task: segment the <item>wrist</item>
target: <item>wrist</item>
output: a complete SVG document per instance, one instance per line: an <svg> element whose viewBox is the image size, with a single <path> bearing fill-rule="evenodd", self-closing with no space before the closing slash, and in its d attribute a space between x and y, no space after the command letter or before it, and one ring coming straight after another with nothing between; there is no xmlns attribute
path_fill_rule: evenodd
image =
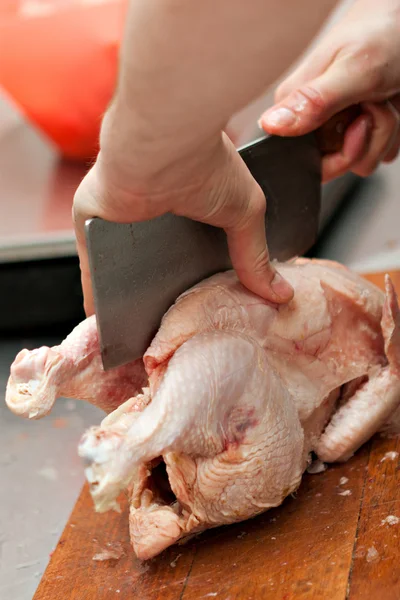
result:
<svg viewBox="0 0 400 600"><path fill-rule="evenodd" d="M155 146L155 136L151 134L150 128L145 128L141 122L139 116L135 114L133 110L122 105L116 96L103 118L100 131L100 149L98 160L103 172L118 180L124 180L130 175L137 179L141 177L146 178L147 174L141 163L142 156L140 150L141 148L145 154L148 148Z"/></svg>
<svg viewBox="0 0 400 600"><path fill-rule="evenodd" d="M151 190L170 188L178 185L178 179L186 179L191 175L212 168L212 158L218 151L222 139L221 130L200 132L197 127L188 132L182 132L178 125L174 135L150 124L131 106L127 107L117 98L109 108L103 119L100 136L100 152L97 160L104 178L112 184L129 189L133 184L138 191L147 193Z"/></svg>

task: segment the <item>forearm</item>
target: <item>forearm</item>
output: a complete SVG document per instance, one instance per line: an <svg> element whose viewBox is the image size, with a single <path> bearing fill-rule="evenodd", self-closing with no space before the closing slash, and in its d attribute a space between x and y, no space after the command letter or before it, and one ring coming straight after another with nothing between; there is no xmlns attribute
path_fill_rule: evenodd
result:
<svg viewBox="0 0 400 600"><path fill-rule="evenodd" d="M106 163L137 170L141 178L154 175L149 170L159 171L183 156L187 156L212 142L233 114L257 96L283 73L306 47L335 4L335 0L218 0L131 0L124 41L121 53L119 80L114 100L104 120L101 138L102 153ZM146 160L149 152L153 160Z"/></svg>

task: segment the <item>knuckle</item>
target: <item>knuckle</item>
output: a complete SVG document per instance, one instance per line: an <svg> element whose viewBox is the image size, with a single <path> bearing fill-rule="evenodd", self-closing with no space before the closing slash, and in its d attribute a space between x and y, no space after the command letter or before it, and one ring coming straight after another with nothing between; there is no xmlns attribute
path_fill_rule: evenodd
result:
<svg viewBox="0 0 400 600"><path fill-rule="evenodd" d="M343 165L339 166L331 167L323 167L322 174L322 179L323 183L326 183L342 175L348 171L351 170L351 165Z"/></svg>
<svg viewBox="0 0 400 600"><path fill-rule="evenodd" d="M287 80L283 82L276 88L274 95L274 99L275 103L278 103L286 97L293 89L289 82L291 80Z"/></svg>
<svg viewBox="0 0 400 600"><path fill-rule="evenodd" d="M400 144L398 143L396 143L390 150L385 158L389 161L396 159L399 153L400 148Z"/></svg>
<svg viewBox="0 0 400 600"><path fill-rule="evenodd" d="M399 127L399 116L397 113L387 101L383 103L375 104L374 108L376 112L375 123L375 130L381 130L384 134L391 135L396 132Z"/></svg>
<svg viewBox="0 0 400 600"><path fill-rule="evenodd" d="M310 108L318 112L320 112L326 109L326 102L323 96L319 90L309 85L308 85L301 88L298 93L306 100Z"/></svg>
<svg viewBox="0 0 400 600"><path fill-rule="evenodd" d="M85 208L86 204L86 199L84 191L78 188L74 195L72 207L72 219L73 223L76 228L80 227L85 217L86 212Z"/></svg>
<svg viewBox="0 0 400 600"><path fill-rule="evenodd" d="M236 199L236 194L230 188L226 182L222 182L208 194L206 202L202 201L201 196L196 197L196 201L191 203L191 211L187 210L186 202L183 203L183 207L176 213L194 218L197 218L212 225L229 228L236 219L239 208Z"/></svg>
<svg viewBox="0 0 400 600"><path fill-rule="evenodd" d="M382 42L375 41L371 41L367 44L361 42L351 47L349 51L348 72L349 76L359 77L360 72L365 74L363 81L363 93L371 95L382 93L386 86L388 66L387 53L385 48Z"/></svg>
<svg viewBox="0 0 400 600"><path fill-rule="evenodd" d="M252 196L249 205L255 218L263 217L266 212L266 199L264 194L262 190L258 187L256 192Z"/></svg>
<svg viewBox="0 0 400 600"><path fill-rule="evenodd" d="M83 188L85 180L83 179L76 190L73 197L73 212L77 211L77 207L81 204L83 200L84 192Z"/></svg>
<svg viewBox="0 0 400 600"><path fill-rule="evenodd" d="M292 109L301 117L304 113L317 119L317 123L322 124L323 120L322 115L324 115L328 107L328 102L321 91L310 85L305 85L293 92L290 97L290 104Z"/></svg>
<svg viewBox="0 0 400 600"><path fill-rule="evenodd" d="M265 217L266 209L266 200L261 188L259 188L252 193L248 201L248 202L243 203L241 212L238 216L237 229L240 230L246 229L252 225L253 223L261 220Z"/></svg>
<svg viewBox="0 0 400 600"><path fill-rule="evenodd" d="M352 167L352 172L361 177L365 178L371 175L375 170L377 166L376 164L373 164L365 162L366 163L360 163Z"/></svg>
<svg viewBox="0 0 400 600"><path fill-rule="evenodd" d="M271 271L272 269L270 263L268 250L266 245L263 250L258 253L254 258L252 270L255 275L259 275L263 274L267 271Z"/></svg>
<svg viewBox="0 0 400 600"><path fill-rule="evenodd" d="M337 153L335 156L330 156L323 160L322 169L322 173L323 181L326 182L336 178L344 174L348 171L352 170L353 165L356 163L356 159L342 154Z"/></svg>

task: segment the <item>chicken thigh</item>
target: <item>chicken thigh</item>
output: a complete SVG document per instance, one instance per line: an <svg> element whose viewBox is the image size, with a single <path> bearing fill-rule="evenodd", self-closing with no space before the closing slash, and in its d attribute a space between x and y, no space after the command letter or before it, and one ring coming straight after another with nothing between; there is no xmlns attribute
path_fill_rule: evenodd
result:
<svg viewBox="0 0 400 600"><path fill-rule="evenodd" d="M298 487L313 451L324 462L347 460L374 432L399 422L400 386L400 321L397 297L388 277L385 293L337 263L300 259L277 267L295 289L294 299L286 306L273 305L243 288L232 271L209 278L182 295L164 317L158 332L142 360L106 373L102 369L94 317L84 321L58 348L20 352L12 366L5 401L15 413L35 419L47 413L58 395L85 399L98 405L109 413L100 425L84 433L79 448L97 511L118 508L117 497L123 489L130 493L130 530L133 547L139 558L148 559L180 539L211 527L244 520L279 504Z"/></svg>

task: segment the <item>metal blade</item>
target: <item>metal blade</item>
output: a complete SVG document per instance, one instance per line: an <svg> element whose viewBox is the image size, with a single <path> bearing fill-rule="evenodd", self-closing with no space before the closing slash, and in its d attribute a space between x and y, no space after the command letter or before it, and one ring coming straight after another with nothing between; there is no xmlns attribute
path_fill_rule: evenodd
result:
<svg viewBox="0 0 400 600"><path fill-rule="evenodd" d="M96 313L103 363L105 370L119 366L142 356L157 330L164 314L181 293L208 276L231 268L225 233L219 229L170 214L149 221L130 224L115 224L94 217L86 223L86 233ZM267 196L267 212L266 227L271 257L282 261L304 253L312 246L317 236L321 197L321 158L314 136L309 135L297 138L280 138L272 136L258 140L238 151Z"/></svg>

